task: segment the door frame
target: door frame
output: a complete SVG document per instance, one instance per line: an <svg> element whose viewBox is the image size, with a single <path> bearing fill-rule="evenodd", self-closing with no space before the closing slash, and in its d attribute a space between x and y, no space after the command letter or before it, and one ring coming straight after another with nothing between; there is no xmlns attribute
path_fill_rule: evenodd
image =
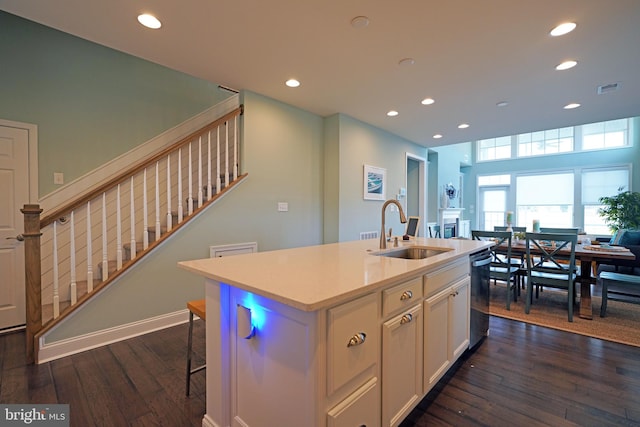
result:
<svg viewBox="0 0 640 427"><path fill-rule="evenodd" d="M27 174L29 182L27 187L28 189L28 195L27 199L29 204L37 204L39 200L38 189L38 129L37 125L33 124L3 119L0 119L0 126L10 128L21 129L27 131L28 158L27 160L28 174ZM17 328L13 328L2 330L6 332L17 329L22 329L26 326L18 326ZM24 219L21 228L23 234L24 232ZM26 313L26 300L23 308ZM26 292L26 282L24 288Z"/></svg>
<svg viewBox="0 0 640 427"><path fill-rule="evenodd" d="M405 188L408 194L408 188L409 183L408 178L408 164L409 160L418 162L419 172L418 187L418 208L420 220L419 236L424 237L428 237L427 230L426 204L427 198L427 159L411 153L407 152L405 154ZM405 196L404 205L406 211L407 206L407 201Z"/></svg>
<svg viewBox="0 0 640 427"><path fill-rule="evenodd" d="M29 186L28 184L29 192L28 199L30 204L37 204L39 199L38 190L39 186L38 185L38 129L37 125L33 124L8 120L4 119L0 119L0 126L6 127L10 127L27 130L28 134L28 148Z"/></svg>

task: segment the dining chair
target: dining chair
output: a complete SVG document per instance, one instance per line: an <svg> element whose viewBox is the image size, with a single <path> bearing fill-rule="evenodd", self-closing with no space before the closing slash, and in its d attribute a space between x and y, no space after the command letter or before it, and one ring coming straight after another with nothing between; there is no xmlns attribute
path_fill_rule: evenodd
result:
<svg viewBox="0 0 640 427"><path fill-rule="evenodd" d="M519 269L517 275L519 279L520 285L523 289L524 285L524 276L526 276L526 267L524 259L524 254L519 257L514 257L509 260L512 265L518 266ZM513 226L511 230L515 233L526 233L526 226ZM494 231L507 231L508 226L494 226Z"/></svg>
<svg viewBox="0 0 640 427"><path fill-rule="evenodd" d="M573 312L576 296L576 275L575 252L577 240L577 234L541 233L526 233L527 284L525 302L525 313L529 314L531 305L533 301L533 286L537 289L542 286L567 290L567 297L568 321L573 322ZM538 291L535 298L539 297Z"/></svg>
<svg viewBox="0 0 640 427"><path fill-rule="evenodd" d="M549 233L570 234L575 234L577 235L579 231L578 227L561 228L547 227L541 227L540 230L541 233Z"/></svg>
<svg viewBox="0 0 640 427"><path fill-rule="evenodd" d="M513 226L511 227L513 232L526 232L526 227L524 226ZM507 231L508 226L494 226L494 231Z"/></svg>
<svg viewBox="0 0 640 427"><path fill-rule="evenodd" d="M472 240L494 241L495 245L489 248L491 256L490 273L490 277L496 283L498 280L506 283L507 288L506 309L510 311L510 306L511 300L517 301L518 288L516 279L516 275L520 267L507 261L511 259L512 236L512 232L500 231L490 231L472 230Z"/></svg>

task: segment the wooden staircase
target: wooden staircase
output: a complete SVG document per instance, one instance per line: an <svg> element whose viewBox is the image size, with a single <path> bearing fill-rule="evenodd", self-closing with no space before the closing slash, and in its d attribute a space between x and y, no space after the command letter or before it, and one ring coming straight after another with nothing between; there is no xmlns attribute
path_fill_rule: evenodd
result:
<svg viewBox="0 0 640 427"><path fill-rule="evenodd" d="M238 118L243 109L239 107L201 129L126 170L67 204L41 218L39 205L26 205L23 210L25 217L25 250L27 310L27 358L31 364L36 360L39 338L108 286L166 239L246 178L247 174L239 175Z"/></svg>

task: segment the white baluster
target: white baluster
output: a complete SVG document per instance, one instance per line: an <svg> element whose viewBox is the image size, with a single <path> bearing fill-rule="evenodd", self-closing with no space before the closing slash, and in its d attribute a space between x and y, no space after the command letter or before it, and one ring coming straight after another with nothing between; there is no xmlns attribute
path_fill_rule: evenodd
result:
<svg viewBox="0 0 640 427"><path fill-rule="evenodd" d="M203 195L202 172L202 146L201 135L198 141L198 203L199 201L198 208L202 206L204 200Z"/></svg>
<svg viewBox="0 0 640 427"><path fill-rule="evenodd" d="M181 162L182 164L181 147L178 152L178 224L182 223L183 219L183 212L182 191L182 169Z"/></svg>
<svg viewBox="0 0 640 427"><path fill-rule="evenodd" d="M77 296L76 267L75 239L75 230L74 211L71 211L70 218L70 280L70 293L71 305L75 305L77 301Z"/></svg>
<svg viewBox="0 0 640 427"><path fill-rule="evenodd" d="M211 165L211 131L208 131L207 136L208 134L207 156L208 154L207 161L207 200L211 200L212 196L212 181L211 172L212 174Z"/></svg>
<svg viewBox="0 0 640 427"><path fill-rule="evenodd" d="M53 317L54 319L58 317L60 312L59 301L59 278L58 267L57 228L57 221L53 221L53 250L52 252L53 258Z"/></svg>
<svg viewBox="0 0 640 427"><path fill-rule="evenodd" d="M193 181L192 170L192 145L190 141L189 145L188 166L188 215L191 215L193 212L193 196L192 185Z"/></svg>
<svg viewBox="0 0 640 427"><path fill-rule="evenodd" d="M171 208L172 210L171 189L171 183L170 160L170 154L167 157L167 169L166 167L167 175L167 214L167 231L170 231L172 228L172 215Z"/></svg>
<svg viewBox="0 0 640 427"><path fill-rule="evenodd" d="M122 268L123 263L122 240L122 231L121 208L121 202L120 189L121 187L119 183L117 187L116 204L116 269L119 270ZM106 211L104 207L102 211ZM103 222L106 223L106 221Z"/></svg>
<svg viewBox="0 0 640 427"><path fill-rule="evenodd" d="M215 129L217 129L217 154L216 158L217 162L216 167L216 194L220 193L221 189L221 180L220 176L221 172L220 167L220 126L219 126Z"/></svg>
<svg viewBox="0 0 640 427"><path fill-rule="evenodd" d="M148 227L148 210L147 206L148 202L147 197L147 169L145 168L143 172L143 250L147 249L149 244Z"/></svg>
<svg viewBox="0 0 640 427"><path fill-rule="evenodd" d="M238 177L238 166L237 153L238 135L237 116L234 116L234 147L233 168L233 177L235 181Z"/></svg>
<svg viewBox="0 0 640 427"><path fill-rule="evenodd" d="M102 250L102 270L101 281L107 281L109 274L108 252L107 223L106 193L103 193L102 202L102 222L101 226L102 230L102 236L101 240ZM119 202L119 185L118 187L118 204ZM118 217L118 224L119 222L119 208L117 213ZM120 243L116 246L120 247Z"/></svg>
<svg viewBox="0 0 640 427"><path fill-rule="evenodd" d="M224 178L225 188L228 186L229 182L228 180L229 176L229 140L228 123L229 122L225 121L225 174Z"/></svg>
<svg viewBox="0 0 640 427"><path fill-rule="evenodd" d="M92 254L92 240L91 219L91 215L90 200L87 203L86 227L87 249L87 256L86 254L87 261L87 293L91 293L93 290L93 276L92 261L93 263ZM104 210L104 199L105 195L103 192L103 212ZM105 233L103 230L103 237Z"/></svg>
<svg viewBox="0 0 640 427"><path fill-rule="evenodd" d="M161 235L160 210L160 206L159 179L159 162L156 162L155 169L155 217L156 221L155 226L155 240L159 239Z"/></svg>
<svg viewBox="0 0 640 427"><path fill-rule="evenodd" d="M130 183L130 245L131 261L136 257L137 247L136 249L135 228L135 217L134 184L134 178L132 175Z"/></svg>

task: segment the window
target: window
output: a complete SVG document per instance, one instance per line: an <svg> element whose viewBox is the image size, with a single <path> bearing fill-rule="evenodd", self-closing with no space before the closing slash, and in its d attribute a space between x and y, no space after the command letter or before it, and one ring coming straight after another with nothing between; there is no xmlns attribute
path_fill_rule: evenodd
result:
<svg viewBox="0 0 640 427"><path fill-rule="evenodd" d="M582 149L587 150L609 148L628 146L628 119L620 119L603 122L584 125L582 127Z"/></svg>
<svg viewBox="0 0 640 427"><path fill-rule="evenodd" d="M505 159L511 158L511 139L510 135L505 137L493 138L481 140L478 141L478 160L481 161Z"/></svg>
<svg viewBox="0 0 640 427"><path fill-rule="evenodd" d="M567 127L565 128L548 130L528 133L517 135L518 155L520 157L562 153L573 151L574 141L574 132L573 127Z"/></svg>
<svg viewBox="0 0 640 427"><path fill-rule="evenodd" d="M553 174L517 176L516 181L516 225L531 228L534 219L539 220L542 227L572 227L574 215L574 173L554 173Z"/></svg>
<svg viewBox="0 0 640 427"><path fill-rule="evenodd" d="M582 174L582 200L584 216L584 229L587 234L607 235L611 232L598 212L603 206L599 204L599 198L605 196L613 196L620 192L620 188L629 188L630 173L628 168L585 170Z"/></svg>
<svg viewBox="0 0 640 427"><path fill-rule="evenodd" d="M485 176L478 176L479 197L479 211L480 215L479 222L479 229L484 230L494 230L494 226L501 226L505 225L505 213L507 209L507 198L509 191L511 179L511 175L489 175Z"/></svg>

